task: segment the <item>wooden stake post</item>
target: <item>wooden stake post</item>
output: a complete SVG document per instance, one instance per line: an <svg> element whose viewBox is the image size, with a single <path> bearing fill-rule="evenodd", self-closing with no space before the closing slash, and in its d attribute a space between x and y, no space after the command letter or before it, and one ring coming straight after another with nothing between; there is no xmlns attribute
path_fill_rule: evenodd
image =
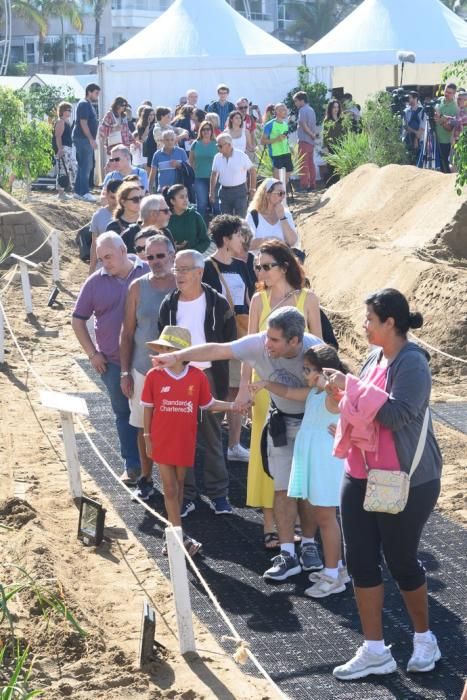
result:
<svg viewBox="0 0 467 700"><path fill-rule="evenodd" d="M28 267L34 269L38 268L38 264L32 262L28 259L14 254L9 255L18 262L20 268L22 287L23 296L26 313L29 314L33 313L33 309L31 291L28 273Z"/></svg>
<svg viewBox="0 0 467 700"><path fill-rule="evenodd" d="M69 481L70 492L73 499L76 503L82 497L82 491L79 462L73 420L73 414L76 414L88 416L88 409L85 400L79 397L74 396L51 391L40 391L41 402L44 407L60 411L60 415Z"/></svg>
<svg viewBox="0 0 467 700"><path fill-rule="evenodd" d="M183 535L181 527L167 527L165 531L169 562L171 579L175 605L180 651L181 655L190 652L196 652L196 647L193 626L191 604L187 572L186 561L183 550Z"/></svg>
<svg viewBox="0 0 467 700"><path fill-rule="evenodd" d="M57 284L60 280L59 257L59 232L53 228L51 235L51 242L52 264L52 281Z"/></svg>

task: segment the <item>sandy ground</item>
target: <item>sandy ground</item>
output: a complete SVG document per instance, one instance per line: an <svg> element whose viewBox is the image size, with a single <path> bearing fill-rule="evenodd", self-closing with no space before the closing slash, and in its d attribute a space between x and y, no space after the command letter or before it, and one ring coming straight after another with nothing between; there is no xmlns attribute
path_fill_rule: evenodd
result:
<svg viewBox="0 0 467 700"><path fill-rule="evenodd" d="M77 512L70 499L58 418L40 406L37 384L15 350L7 333L7 360L0 375L0 495L0 521L14 529L0 529L1 557L4 584L21 579L19 565L56 592L89 635L83 638L55 612L45 620L30 594L24 593L11 604L17 631L36 656L32 687L47 687L46 698L166 698L273 698L274 694L266 683L244 675L197 619L195 623L199 655L182 658L177 650L173 606L168 584L89 477L83 475L85 493L100 499L108 509L106 524L110 541L97 550L83 548L76 540ZM369 290L383 285L397 285L411 296L427 317L427 330L419 334L433 344L465 356L465 311L467 307L466 262L448 243L456 238L456 226L463 225L458 200L452 199L443 179L432 184L431 196L436 197L436 187L444 187L440 201L444 216L431 204L432 213L416 233L406 222L419 221L421 212L410 218L410 200L400 193L412 186L412 194L431 185L413 180L413 168L390 173L369 170L327 192L319 204L318 197L297 197L295 207L304 245L308 252L307 271L324 304L340 312L331 314L347 359L357 367L365 353L364 341L357 330L363 314L359 302ZM49 310L45 304L50 290L50 262L32 276L35 315L25 318L18 277L3 298L7 315L31 364L51 388L69 393L96 389L73 359L80 353L69 323L73 300L88 270L78 258L72 231L85 222L94 207L80 202L60 204L47 195L36 195L31 207L51 224L65 231L62 248L63 276L58 306ZM437 508L449 517L466 524L467 437L440 424L435 425L445 459L442 492ZM165 647L157 661L141 672L137 660L142 604L146 598L155 609L158 621L157 640ZM433 357L435 399L467 398L464 367ZM390 202L386 190L399 188ZM401 245L402 233L411 244ZM439 259L431 257L435 245ZM374 182L382 176L379 191ZM6 633L5 622L0 628L2 636ZM393 201L403 201L396 210ZM394 222L400 216L399 230Z"/></svg>

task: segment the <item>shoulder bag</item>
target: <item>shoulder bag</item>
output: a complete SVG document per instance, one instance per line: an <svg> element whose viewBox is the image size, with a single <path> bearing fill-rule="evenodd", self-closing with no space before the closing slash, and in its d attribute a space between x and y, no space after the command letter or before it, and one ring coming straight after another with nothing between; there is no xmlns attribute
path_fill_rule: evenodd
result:
<svg viewBox="0 0 467 700"><path fill-rule="evenodd" d="M107 138L107 147L109 148L117 145L122 144L122 133L121 124L113 114L114 118L114 124L111 128L111 130Z"/></svg>
<svg viewBox="0 0 467 700"><path fill-rule="evenodd" d="M368 476L365 497L363 507L365 511L395 514L403 511L407 503L410 486L410 480L420 462L425 447L429 420L429 408L427 407L418 443L409 473L380 469L368 469L364 452L362 453Z"/></svg>
<svg viewBox="0 0 467 700"><path fill-rule="evenodd" d="M227 300L234 314L236 324L237 332L237 338L245 337L248 333L249 314L235 314L235 306L228 286L223 275L222 274L216 261L211 257L209 257L218 275L220 280L226 291Z"/></svg>

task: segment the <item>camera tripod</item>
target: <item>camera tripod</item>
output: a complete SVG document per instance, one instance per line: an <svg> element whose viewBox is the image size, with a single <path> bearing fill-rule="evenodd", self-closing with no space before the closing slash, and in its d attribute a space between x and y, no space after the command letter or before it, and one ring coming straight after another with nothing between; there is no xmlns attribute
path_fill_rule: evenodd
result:
<svg viewBox="0 0 467 700"><path fill-rule="evenodd" d="M440 160L438 144L436 133L435 124L429 116L426 120L422 151L419 155L417 166L422 168L429 169L439 170L440 164Z"/></svg>

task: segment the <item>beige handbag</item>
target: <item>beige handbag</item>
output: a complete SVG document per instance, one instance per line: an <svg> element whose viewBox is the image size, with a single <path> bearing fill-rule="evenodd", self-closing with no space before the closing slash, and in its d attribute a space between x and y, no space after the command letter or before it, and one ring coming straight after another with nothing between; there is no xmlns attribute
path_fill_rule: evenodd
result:
<svg viewBox="0 0 467 700"><path fill-rule="evenodd" d="M409 473L379 469L368 469L364 453L362 452L368 475L365 497L363 506L365 511L395 514L404 511L408 498L411 478L419 464L425 447L429 420L429 408L427 407L418 443Z"/></svg>

